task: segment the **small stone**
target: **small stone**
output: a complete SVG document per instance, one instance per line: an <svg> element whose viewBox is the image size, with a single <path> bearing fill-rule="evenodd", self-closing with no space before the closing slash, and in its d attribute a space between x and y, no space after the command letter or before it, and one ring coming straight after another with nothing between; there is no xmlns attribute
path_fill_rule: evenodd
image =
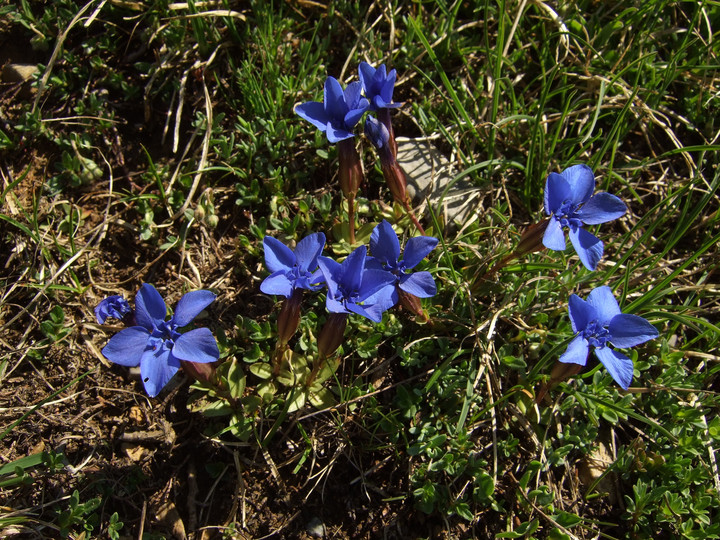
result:
<svg viewBox="0 0 720 540"><path fill-rule="evenodd" d="M428 140L397 137L398 147L397 160L406 172L408 182L406 191L415 206L425 203L431 205L434 211L438 212L438 206L442 201L439 218L447 224L461 226L474 217L482 192L466 176L454 181L456 174L452 163ZM426 214L428 207L423 207Z"/></svg>
<svg viewBox="0 0 720 540"><path fill-rule="evenodd" d="M21 83L31 79L33 75L39 71L38 66L31 64L8 64L2 67L2 81L8 83Z"/></svg>
<svg viewBox="0 0 720 540"><path fill-rule="evenodd" d="M307 527L307 531L310 536L317 538L323 538L326 533L326 529L322 521L319 518L315 517L308 522Z"/></svg>

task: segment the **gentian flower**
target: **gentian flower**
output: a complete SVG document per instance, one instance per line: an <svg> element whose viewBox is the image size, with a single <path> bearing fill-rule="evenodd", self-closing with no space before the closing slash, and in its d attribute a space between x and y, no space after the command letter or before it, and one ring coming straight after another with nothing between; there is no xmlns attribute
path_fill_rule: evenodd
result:
<svg viewBox="0 0 720 540"><path fill-rule="evenodd" d="M369 101L371 110L400 107L401 103L393 103L393 93L397 75L394 68L387 74L386 66L382 64L376 69L366 62L359 63L359 77L365 96Z"/></svg>
<svg viewBox="0 0 720 540"><path fill-rule="evenodd" d="M633 374L633 363L627 356L609 347L610 344L623 348L632 347L658 337L659 333L648 321L638 316L622 313L609 287L601 286L590 292L586 301L574 294L569 297L569 314L573 330L577 335L570 343L566 351L558 360L563 363L572 363L584 366L591 346L597 358L605 367L616 382L625 390L629 387Z"/></svg>
<svg viewBox="0 0 720 540"><path fill-rule="evenodd" d="M121 295L112 295L102 300L94 310L97 322L102 325L108 317L112 317L118 320L123 320L127 315L132 313L132 309L126 300Z"/></svg>
<svg viewBox="0 0 720 540"><path fill-rule="evenodd" d="M102 351L103 355L110 361L124 366L133 367L140 365L141 378L148 396L155 397L179 369L181 361L197 363L206 363L216 361L219 357L219 351L215 338L209 329L205 328L194 329L182 334L178 330L188 324L215 299L216 295L206 290L193 291L185 294L180 300L173 316L166 322L167 311L165 303L156 289L151 284L143 284L135 299L135 316L138 326L123 329L112 337Z"/></svg>
<svg viewBox="0 0 720 540"><path fill-rule="evenodd" d="M421 298L433 297L436 293L436 286L431 274L427 271L413 272L410 271L438 245L438 239L427 236L421 236L410 238L406 244L403 257L401 258L399 238L389 222L384 220L372 231L370 245L372 256L367 263L367 267L388 271L395 277L395 282L401 290Z"/></svg>
<svg viewBox="0 0 720 540"><path fill-rule="evenodd" d="M270 236L265 236L263 240L266 266L271 273L260 285L261 291L267 294L280 295L290 298L296 289L304 289L315 291L322 288L324 280L323 274L318 270L318 257L322 251L326 240L324 233L315 233L303 238L296 246L294 252L278 240Z"/></svg>
<svg viewBox="0 0 720 540"><path fill-rule="evenodd" d="M584 229L583 225L592 225L604 223L621 217L627 210L626 206L617 196L604 192L592 195L595 185L593 171L587 165L576 165L566 169L560 174L552 173L547 177L544 199L545 212L550 216L543 238L544 247L561 252L566 249L566 244L563 229L568 228L570 240L584 266L594 271L603 253L603 242Z"/></svg>
<svg viewBox="0 0 720 540"><path fill-rule="evenodd" d="M368 100L361 96L361 82L350 83L344 91L338 81L332 77L328 77L325 81L323 102L306 102L295 107L295 112L304 119L310 122L326 134L329 142L334 143L353 137L352 129L369 107Z"/></svg>
<svg viewBox="0 0 720 540"><path fill-rule="evenodd" d="M392 274L382 270L365 268L366 254L366 246L360 246L351 253L341 264L329 258L322 256L318 258L318 263L328 286L326 306L331 313L355 313L363 316L375 322L381 322L383 312L393 306L396 302L394 284L397 278Z"/></svg>

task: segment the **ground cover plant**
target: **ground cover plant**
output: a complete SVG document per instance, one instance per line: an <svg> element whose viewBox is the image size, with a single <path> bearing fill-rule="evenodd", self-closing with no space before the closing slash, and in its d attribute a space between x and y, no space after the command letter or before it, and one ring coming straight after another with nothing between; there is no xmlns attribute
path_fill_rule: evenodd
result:
<svg viewBox="0 0 720 540"><path fill-rule="evenodd" d="M0 532L30 538L717 538L720 533L718 370L718 204L719 6L711 1L543 2L474 0L463 2L136 2L121 0L21 2L0 5L0 203Z"/></svg>

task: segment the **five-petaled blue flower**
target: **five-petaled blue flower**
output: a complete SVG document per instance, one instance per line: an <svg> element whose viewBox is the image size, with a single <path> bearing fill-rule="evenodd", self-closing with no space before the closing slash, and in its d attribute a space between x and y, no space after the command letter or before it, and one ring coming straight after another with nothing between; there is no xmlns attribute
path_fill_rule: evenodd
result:
<svg viewBox="0 0 720 540"><path fill-rule="evenodd" d="M633 363L627 356L612 349L608 345L624 348L633 347L659 336L657 329L640 316L622 313L609 287L602 286L591 291L586 301L574 294L569 297L569 314L573 330L577 335L570 343L566 351L559 359L562 363L573 363L585 366L590 347L593 347L596 356L617 383L625 390L629 387L633 374Z"/></svg>
<svg viewBox="0 0 720 540"><path fill-rule="evenodd" d="M625 214L627 207L619 198L603 191L592 196L595 186L593 171L587 165L576 165L566 169L560 174L552 173L547 177L544 199L545 211L550 218L542 240L546 248L562 252L566 247L563 229L568 227L570 240L584 266L594 271L603 254L603 242L584 229L582 225L592 225L604 223L618 218Z"/></svg>
<svg viewBox="0 0 720 540"><path fill-rule="evenodd" d="M216 295L206 290L193 291L185 294L180 300L173 316L166 322L167 311L165 303L156 289L151 284L143 284L135 299L135 318L138 325L123 329L112 337L102 351L103 355L110 361L124 366L133 367L140 365L140 371L145 390L152 397L156 396L178 370L181 360L196 363L206 363L216 361L219 357L219 350L212 332L206 328L194 329L182 334L178 330L188 324L215 299Z"/></svg>
<svg viewBox="0 0 720 540"><path fill-rule="evenodd" d="M375 322L380 322L384 311L394 306L396 301L394 284L397 278L392 274L382 270L365 268L366 254L366 246L360 246L351 253L341 264L331 259L322 256L317 260L328 286L326 306L330 312L339 313L348 313L352 312L363 316Z"/></svg>
<svg viewBox="0 0 720 540"><path fill-rule="evenodd" d="M396 70L392 69L388 74L386 71L386 66L382 63L377 69L365 62L359 63L359 77L365 96L370 101L370 109L375 110L385 108L393 108L400 107L401 103L392 103L393 95L396 78Z"/></svg>
<svg viewBox="0 0 720 540"><path fill-rule="evenodd" d="M123 320L126 315L132 313L132 309L126 300L121 295L113 295L104 299L98 304L94 310L97 322L102 325L109 316L119 320Z"/></svg>
<svg viewBox="0 0 720 540"><path fill-rule="evenodd" d="M296 289L318 290L322 287L325 280L322 273L318 268L318 258L323 249L326 239L324 233L314 233L302 239L296 246L294 252L278 240L270 236L265 236L263 241L266 265L271 274L260 285L261 291L267 294L281 295L290 298Z"/></svg>
<svg viewBox="0 0 720 540"><path fill-rule="evenodd" d="M406 244L403 258L400 257L400 245L398 237L390 223L384 220L372 231L370 246L372 256L366 264L368 268L374 268L387 271L395 276L397 285L404 291L420 298L427 298L436 295L436 286L431 274L427 271L409 272L438 245L438 239L427 236L420 236L409 239Z"/></svg>
<svg viewBox="0 0 720 540"><path fill-rule="evenodd" d="M338 81L332 77L327 77L324 88L324 99L323 103L313 101L304 103L295 107L295 112L304 119L310 122L326 134L329 142L334 143L353 137L353 128L369 107L368 100L361 96L361 82L354 82L349 84L344 91Z"/></svg>

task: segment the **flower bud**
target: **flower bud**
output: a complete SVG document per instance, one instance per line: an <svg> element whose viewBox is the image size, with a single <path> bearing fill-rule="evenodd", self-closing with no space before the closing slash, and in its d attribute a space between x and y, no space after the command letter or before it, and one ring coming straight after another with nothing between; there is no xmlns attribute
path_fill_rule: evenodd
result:
<svg viewBox="0 0 720 540"><path fill-rule="evenodd" d="M394 136L394 130L392 126L391 117L391 108L380 108L377 112L378 119L380 122L386 129L388 133L388 145L393 156L397 158L397 152L398 150L397 143Z"/></svg>
<svg viewBox="0 0 720 540"><path fill-rule="evenodd" d="M303 289L295 289L290 297L284 300L277 320L278 334L278 340L280 344L284 345L288 343L298 329L301 316L301 304L303 293Z"/></svg>
<svg viewBox="0 0 720 540"><path fill-rule="evenodd" d="M339 177L341 189L346 198L350 198L355 196L363 180L363 172L360 157L355 146L354 138L350 138L342 140L337 143L339 161Z"/></svg>
<svg viewBox="0 0 720 540"><path fill-rule="evenodd" d="M317 341L318 350L320 358L328 358L334 353L343 341L344 332L347 324L347 313L330 313L325 323L318 336Z"/></svg>
<svg viewBox="0 0 720 540"><path fill-rule="evenodd" d="M202 383L212 386L216 385L215 367L214 362L204 363L199 363L180 360L180 362L185 372L190 378Z"/></svg>
<svg viewBox="0 0 720 540"><path fill-rule="evenodd" d="M581 365L573 363L564 363L557 360L551 371L550 380L542 384L536 395L535 402L538 403L542 402L548 392L554 388L558 383L568 379L579 373L582 369Z"/></svg>
<svg viewBox="0 0 720 540"><path fill-rule="evenodd" d="M538 223L532 224L524 230L521 236L520 241L513 254L514 257L520 257L526 254L534 252L541 251L544 247L542 240L549 221L549 219L544 219Z"/></svg>
<svg viewBox="0 0 720 540"><path fill-rule="evenodd" d="M420 298L397 287L397 290L400 302L404 308L421 318L423 322L429 322L429 317L422 307Z"/></svg>
<svg viewBox="0 0 720 540"><path fill-rule="evenodd" d="M368 116L366 120L364 130L366 136L377 150L380 158L382 171L388 187L394 199L401 204L405 205L407 201L406 188L407 183L405 172L396 160L392 148L392 142L390 132L386 126L372 116Z"/></svg>

